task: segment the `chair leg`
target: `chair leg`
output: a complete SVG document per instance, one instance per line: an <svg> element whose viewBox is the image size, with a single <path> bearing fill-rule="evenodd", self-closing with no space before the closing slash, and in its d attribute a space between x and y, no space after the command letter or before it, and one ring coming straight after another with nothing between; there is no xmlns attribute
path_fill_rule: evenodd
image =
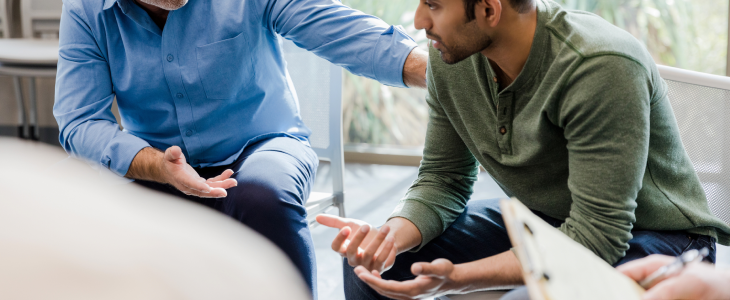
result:
<svg viewBox="0 0 730 300"><path fill-rule="evenodd" d="M30 134L30 139L35 140L39 140L39 131L37 111L36 86L36 77L30 77L29 96L30 108L29 112Z"/></svg>
<svg viewBox="0 0 730 300"><path fill-rule="evenodd" d="M338 199L339 201L333 205L336 207L337 207L339 214L340 217L344 218L346 217L345 210L344 199ZM344 196L341 197L344 198Z"/></svg>
<svg viewBox="0 0 730 300"><path fill-rule="evenodd" d="M22 88L21 81L19 76L13 76L14 84L18 110L18 137L22 138L26 138L29 132L25 114L25 106L22 95Z"/></svg>

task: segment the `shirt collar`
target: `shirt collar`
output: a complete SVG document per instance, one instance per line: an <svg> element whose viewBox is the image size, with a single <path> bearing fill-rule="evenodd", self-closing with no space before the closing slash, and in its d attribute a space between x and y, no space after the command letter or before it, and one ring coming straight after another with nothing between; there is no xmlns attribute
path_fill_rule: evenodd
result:
<svg viewBox="0 0 730 300"><path fill-rule="evenodd" d="M104 0L103 10L107 10L113 7L116 2L125 14L128 7L128 2L123 0Z"/></svg>
<svg viewBox="0 0 730 300"><path fill-rule="evenodd" d="M106 10L112 7L117 1L118 0L106 0L104 1L103 10Z"/></svg>

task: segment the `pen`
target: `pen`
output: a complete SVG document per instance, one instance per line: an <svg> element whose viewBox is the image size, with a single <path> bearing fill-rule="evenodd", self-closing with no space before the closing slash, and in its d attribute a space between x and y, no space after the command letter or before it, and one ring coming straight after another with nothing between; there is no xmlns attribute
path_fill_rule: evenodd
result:
<svg viewBox="0 0 730 300"><path fill-rule="evenodd" d="M709 250L705 247L700 250L693 249L685 252L679 256L672 262L660 268L639 283L642 287L646 289L652 286L658 282L668 277L670 277L678 273L687 265L693 262L702 260L709 254Z"/></svg>

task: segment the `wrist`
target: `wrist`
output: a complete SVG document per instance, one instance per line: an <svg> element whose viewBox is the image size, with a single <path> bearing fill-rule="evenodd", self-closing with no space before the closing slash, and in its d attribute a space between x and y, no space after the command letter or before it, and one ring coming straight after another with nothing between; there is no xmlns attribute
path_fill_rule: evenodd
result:
<svg viewBox="0 0 730 300"><path fill-rule="evenodd" d="M164 164L165 156L163 152L161 155L156 156L152 165L152 171L153 173L160 183L166 184L170 184L170 180L168 180L167 172L165 172Z"/></svg>
<svg viewBox="0 0 730 300"><path fill-rule="evenodd" d="M394 237L394 246L398 254L408 251L420 245L422 237L419 230L412 222L404 218L398 217L394 217L387 221L384 225L389 226L391 230L389 235Z"/></svg>
<svg viewBox="0 0 730 300"><path fill-rule="evenodd" d="M168 183L164 175L165 173L163 169L164 157L164 153L152 147L147 147L139 151L136 156L135 156L125 177L133 179L143 180L164 183Z"/></svg>
<svg viewBox="0 0 730 300"><path fill-rule="evenodd" d="M455 291L453 292L458 292L462 293L474 291L478 289L473 283L475 282L474 277L469 275L474 273L472 271L473 265L472 263L465 263L461 264L455 264L454 267L451 278Z"/></svg>

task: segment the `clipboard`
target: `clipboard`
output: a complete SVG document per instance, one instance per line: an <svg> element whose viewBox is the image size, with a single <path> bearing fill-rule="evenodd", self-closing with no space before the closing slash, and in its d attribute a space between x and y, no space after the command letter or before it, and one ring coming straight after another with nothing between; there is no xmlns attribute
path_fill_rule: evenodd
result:
<svg viewBox="0 0 730 300"><path fill-rule="evenodd" d="M573 240L535 215L516 198L500 200L500 206L507 230L518 259L521 263L523 278L528 290L531 300L611 300L615 299L630 300L640 300L645 290L634 281L617 271L610 265L583 246Z"/></svg>

